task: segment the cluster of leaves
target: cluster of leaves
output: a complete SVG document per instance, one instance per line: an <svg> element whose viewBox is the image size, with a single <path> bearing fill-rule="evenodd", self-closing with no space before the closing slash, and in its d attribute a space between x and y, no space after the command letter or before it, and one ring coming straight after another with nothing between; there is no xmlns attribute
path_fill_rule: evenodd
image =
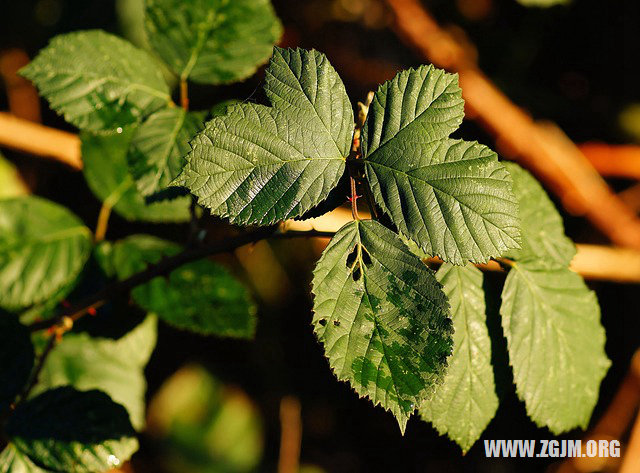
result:
<svg viewBox="0 0 640 473"><path fill-rule="evenodd" d="M247 289L222 266L206 259L186 264L164 276L135 287L130 296L136 308L123 301L111 301L97 311L98 318L112 318L108 328L97 323L81 324L58 340L48 332L29 332L28 323L50 319L53 327L68 301L72 303L111 281L123 280L183 250L180 245L148 235L133 235L117 242L94 242L91 231L71 211L44 199L26 195L19 185L3 187L0 204L0 353L3 367L0 380L0 422L8 443L0 455L0 472L103 471L117 467L137 450L136 430L144 428L146 383L143 370L155 346L157 318L179 329L226 337L252 338L256 328L256 310ZM191 199L182 192L166 191L167 186L181 171L189 140L202 128L202 123L212 112L190 112L174 103L157 54L182 81L218 84L245 79L267 60L282 29L268 0L240 0L235 2L151 0L146 3L146 30L154 50L150 53L103 31L86 31L57 36L21 73L33 81L55 110L81 130L85 181L107 209L128 220L169 223L189 221Z"/></svg>
<svg viewBox="0 0 640 473"><path fill-rule="evenodd" d="M472 264L498 258L510 268L503 292L501 313L517 390L534 422L557 433L586 425L597 398L599 385L608 367L597 299L578 275L567 269L575 247L565 236L561 219L539 183L517 165L500 163L496 154L481 144L450 138L463 119L463 102L456 76L429 66L401 72L376 90L361 132L359 153L350 152L354 131L353 111L341 80L324 55L316 51L276 49L266 71L265 92L272 105L239 104L210 121L194 139L185 167L173 184L187 187L202 206L234 223L264 225L302 216L323 205L346 172L369 188L376 205L391 223L356 219L337 232L323 253L313 274L314 330L337 377L350 383L356 392L395 414L402 431L414 411L468 450L495 414L498 404L491 361L491 343L486 325L482 274ZM438 255L445 262L436 274L421 260Z"/></svg>
<svg viewBox="0 0 640 473"><path fill-rule="evenodd" d="M500 311L516 388L532 420L556 433L587 424L608 365L597 299L568 265L575 251L550 200L535 179L515 164L503 164L487 146L450 137L465 117L457 77L428 65L404 71L377 89L362 128L355 127L353 109L341 79L323 54L313 51L274 48L263 87L270 104L238 103L212 112L190 112L175 105L158 61L149 53L102 31L86 31L56 37L23 72L66 120L81 129L85 179L104 206L133 221L181 222L188 220L191 196L212 214L242 225L267 225L324 212L341 203L335 192L348 178L370 194L383 219L351 221L336 233L320 258L313 276L314 311L313 328L337 377L395 416L403 433L410 415L416 413L468 450L495 415L497 404L481 272L473 264L499 258L508 269ZM69 210L34 196L0 200L0 308L11 313L0 316L0 358L3 362L0 407L9 444L0 457L2 471L104 471L127 459L138 448L134 430L143 427L144 368L155 343L156 317L178 328L214 335L249 338L255 330L255 309L246 289L222 267L208 260L195 261L133 289L131 299L147 317L129 333L110 338L74 330L48 353L42 334L31 334L24 324L34 317L55 317L59 301L83 291L89 280L124 280L181 251L181 246L146 235L134 235L119 241L94 244L89 230ZM184 85L187 80L215 84L244 79L268 58L282 29L268 1L148 0L145 19L150 44ZM445 261L435 273L422 259L435 255ZM33 366L36 353L47 354L40 373ZM100 311L132 310L125 304L112 304Z"/></svg>

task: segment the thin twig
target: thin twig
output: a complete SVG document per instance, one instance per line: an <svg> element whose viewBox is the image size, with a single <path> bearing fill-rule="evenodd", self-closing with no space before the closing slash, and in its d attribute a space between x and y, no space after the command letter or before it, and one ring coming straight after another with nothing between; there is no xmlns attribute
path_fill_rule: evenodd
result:
<svg viewBox="0 0 640 473"><path fill-rule="evenodd" d="M32 323L29 327L32 332L55 327L61 327L66 319L76 321L87 313L90 309L98 306L116 296L127 293L132 289L151 280L156 277L167 274L181 266L190 262L213 255L231 251L245 245L269 238L274 239L282 239L300 237L325 237L332 236L333 232L309 231L289 231L282 233L277 233L273 227L265 227L248 233L210 245L192 248L188 248L174 256L168 257L140 272L126 279L112 283L99 291L81 300L67 308L62 315L53 321L45 320Z"/></svg>
<svg viewBox="0 0 640 473"><path fill-rule="evenodd" d="M28 398L29 395L37 383L47 357L51 352L55 346L60 336L59 333L54 332L50 334L49 339L45 348L36 361L35 365L28 382L21 393L16 402L12 407L13 408Z"/></svg>

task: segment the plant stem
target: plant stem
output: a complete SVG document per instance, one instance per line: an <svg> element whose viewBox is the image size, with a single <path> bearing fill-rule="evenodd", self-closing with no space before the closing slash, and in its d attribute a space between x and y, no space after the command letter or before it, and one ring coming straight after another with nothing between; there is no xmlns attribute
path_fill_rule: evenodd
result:
<svg viewBox="0 0 640 473"><path fill-rule="evenodd" d="M186 80L187 79L181 79L180 82L180 103L182 108L186 111L188 111L189 107L188 88L188 84Z"/></svg>
<svg viewBox="0 0 640 473"><path fill-rule="evenodd" d="M112 207L106 200L101 207L99 213L94 236L94 242L97 243L104 240L108 226L108 223L112 209Z"/></svg>
<svg viewBox="0 0 640 473"><path fill-rule="evenodd" d="M18 398L14 405L12 403L12 409L22 402L27 399L30 393L37 383L47 357L51 352L55 346L59 336L59 334L54 332L51 335L44 350L38 358L29 380L27 384Z"/></svg>
<svg viewBox="0 0 640 473"><path fill-rule="evenodd" d="M352 217L355 220L360 220L358 213L357 206L357 200L359 196L357 195L356 182L354 177L350 175L351 194L351 198L350 198Z"/></svg>

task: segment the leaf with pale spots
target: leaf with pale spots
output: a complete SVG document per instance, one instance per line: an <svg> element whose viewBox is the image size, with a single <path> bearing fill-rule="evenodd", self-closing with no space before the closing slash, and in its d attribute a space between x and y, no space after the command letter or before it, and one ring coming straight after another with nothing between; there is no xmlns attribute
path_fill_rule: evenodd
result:
<svg viewBox="0 0 640 473"><path fill-rule="evenodd" d="M276 48L266 72L265 92L271 102L271 107L250 103L229 106L225 115L213 118L191 143L193 149L187 156L187 164L172 185L187 187L198 198L198 202L216 215L229 218L232 223L269 225L278 221L299 216L326 199L343 174L353 135L353 112L342 81L325 56L319 52Z"/></svg>
<svg viewBox="0 0 640 473"><path fill-rule="evenodd" d="M448 360L449 367L442 384L438 386L432 398L420 405L419 414L424 420L432 423L439 433L446 434L466 452L474 444L495 414L498 407L498 400L495 390L493 369L491 363L491 342L486 324L484 295L482 287L483 279L481 271L470 265L463 267L444 263L435 274L438 280L442 285L451 305L454 333L453 338L454 346L453 353Z"/></svg>
<svg viewBox="0 0 640 473"><path fill-rule="evenodd" d="M403 432L409 417L418 405L432 394L437 383L441 382L452 347L452 329L447 299L433 273L406 246L396 234L374 220L348 222L333 238L318 263L313 277L314 309L313 325L315 333L323 345L331 367L338 378L349 382L360 396L365 396L394 414Z"/></svg>
<svg viewBox="0 0 640 473"><path fill-rule="evenodd" d="M513 193L509 174L490 149L477 143L451 139L449 135L458 128L464 116L463 103L456 76L430 66L423 67L402 71L393 79L381 85L375 94L362 133L362 151L365 169L375 200L390 217L401 233L415 241L421 249L431 256L439 256L447 262L463 265L465 261L486 262L489 258L500 256L508 249L519 248L519 226L516 200Z"/></svg>
<svg viewBox="0 0 640 473"><path fill-rule="evenodd" d="M47 391L38 396L19 405L8 420L5 431L10 441L21 454L28 456L31 461L40 467L56 471L71 471L79 473L102 472L118 466L132 456L139 446L127 412L123 406L114 402L102 391L80 391L67 386Z"/></svg>

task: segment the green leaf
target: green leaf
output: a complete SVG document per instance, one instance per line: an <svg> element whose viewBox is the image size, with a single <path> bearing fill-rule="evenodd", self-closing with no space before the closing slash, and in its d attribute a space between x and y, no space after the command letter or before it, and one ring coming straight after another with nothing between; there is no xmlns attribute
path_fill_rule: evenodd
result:
<svg viewBox="0 0 640 473"><path fill-rule="evenodd" d="M462 267L444 263L435 275L442 285L451 305L454 332L453 339L454 347L452 356L448 360L449 367L442 385L438 386L432 399L423 403L418 411L425 421L431 422L440 434L446 434L461 447L465 454L478 439L498 409L498 400L495 390L494 377L491 361L491 342L486 324L485 308L482 272L470 265Z"/></svg>
<svg viewBox="0 0 640 473"><path fill-rule="evenodd" d="M181 108L168 108L152 114L142 125L138 127L132 138L131 149L127 156L131 173L136 182L138 192L144 196L153 194L166 188L169 184L181 171L186 162L184 158L191 149L189 142L197 132L203 128L204 113L190 113Z"/></svg>
<svg viewBox="0 0 640 473"><path fill-rule="evenodd" d="M543 265L532 263L515 263L508 275L502 295L503 302L500 311L518 395L525 403L528 414L537 425L548 427L552 433L557 434L578 427L585 429L598 398L599 386L610 365L604 350L605 332L600 323L600 309L594 292L589 290L580 276L566 268L548 269Z"/></svg>
<svg viewBox="0 0 640 473"><path fill-rule="evenodd" d="M184 265L170 273L169 277L158 277L146 284L136 287L132 292L132 297L136 303L146 310L155 313L164 321L176 327L204 334L243 338L252 338L255 332L256 318L256 309L246 288L227 272L224 267L209 260L204 259ZM119 278L123 279L145 269L148 264L156 263L164 257L177 253L181 248L177 245L148 235L135 235L115 243L113 250L113 263Z"/></svg>
<svg viewBox="0 0 640 473"><path fill-rule="evenodd" d="M164 383L150 402L149 417L149 435L161 441L161 461L167 472L184 473L247 473L255 471L261 459L263 447L263 429L259 411L252 401L238 388L225 385L199 365L188 365L181 368Z"/></svg>
<svg viewBox="0 0 640 473"><path fill-rule="evenodd" d="M42 469L37 466L25 455L18 450L13 444L9 444L0 454L0 473L48 473L51 471Z"/></svg>
<svg viewBox="0 0 640 473"><path fill-rule="evenodd" d="M28 194L30 192L22 179L19 172L13 164L9 161L0 153L0 199L20 196Z"/></svg>
<svg viewBox="0 0 640 473"><path fill-rule="evenodd" d="M0 307L10 310L17 310L46 300L62 288L72 283L79 274L89 256L91 247L91 233L76 216L62 206L38 197L28 196L0 201Z"/></svg>
<svg viewBox="0 0 640 473"><path fill-rule="evenodd" d="M70 387L61 387L46 392L18 406L6 425L6 433L11 441L20 452L29 456L31 460L39 466L56 471L91 472L101 472L115 467L127 460L138 449L138 443L124 407L112 401L105 393L95 390L84 392L78 391Z"/></svg>
<svg viewBox="0 0 640 473"><path fill-rule="evenodd" d="M184 186L197 196L200 204L210 209L213 214L229 218L232 223L269 225L281 220L299 216L326 198L332 188L336 186L345 169L345 161L350 149L353 130L353 112L341 80L324 55L315 51L295 50L276 48L266 72L265 92L273 106L268 107L251 103L245 103L229 107L225 116L213 118L191 143L193 149L187 157L187 165L173 184Z"/></svg>
<svg viewBox="0 0 640 473"><path fill-rule="evenodd" d="M147 204L144 197L137 191L135 183L129 171L127 161L127 155L132 138L134 129L127 128L119 134L107 135L96 135L88 133L81 133L82 147L82 154L84 165L83 172L88 185L97 198L113 208L118 214L128 220L137 220L151 222L175 223L188 221L190 217L189 209L190 199L186 196L169 201L156 202Z"/></svg>
<svg viewBox="0 0 640 473"><path fill-rule="evenodd" d="M33 392L35 394L58 386L71 385L79 390L97 389L105 392L116 402L123 405L128 411L133 425L138 431L144 427L146 381L144 375L144 369L156 344L157 320L155 316L148 316L140 325L120 339L94 338L85 333L68 333L48 356Z"/></svg>
<svg viewBox="0 0 640 473"><path fill-rule="evenodd" d="M365 169L375 200L403 234L415 241L426 253L456 264L463 264L466 260L485 262L511 248L518 248L519 237L516 200L511 189L510 176L493 151L475 142L468 142L447 138L457 128L463 119L463 102L456 75L448 74L430 65L401 72L393 79L380 86L374 96L362 134L362 152L365 159Z"/></svg>
<svg viewBox="0 0 640 473"><path fill-rule="evenodd" d="M34 365L34 348L31 342L29 330L17 320L17 318L8 314L0 314L0 415L10 405L26 385Z"/></svg>
<svg viewBox="0 0 640 473"><path fill-rule="evenodd" d="M91 30L65 34L56 37L38 55L31 63L21 70L21 74L33 82L55 111L64 116L67 121L81 129L94 130L112 130L137 121L171 102L168 86L164 80L159 66L148 53L117 37L99 30Z"/></svg>
<svg viewBox="0 0 640 473"><path fill-rule="evenodd" d="M150 42L157 52L174 71L183 79L190 79L198 83L216 84L232 82L243 79L253 74L259 65L265 63L282 32L282 27L269 0L147 0L145 24Z"/></svg>
<svg viewBox="0 0 640 473"><path fill-rule="evenodd" d="M539 182L530 174L515 163L504 163L512 177L514 192L518 200L521 225L521 248L508 251L505 256L524 261L536 260L551 267L567 267L577 252L574 243L565 236L563 223L560 215Z"/></svg>
<svg viewBox="0 0 640 473"><path fill-rule="evenodd" d="M323 253L314 272L313 284L314 304L313 329L323 345L333 371L340 380L349 381L358 394L369 398L394 414L403 432L408 418L419 404L431 395L437 383L442 379L452 347L452 329L447 299L431 270L401 242L398 236L374 220L349 222L337 232Z"/></svg>

